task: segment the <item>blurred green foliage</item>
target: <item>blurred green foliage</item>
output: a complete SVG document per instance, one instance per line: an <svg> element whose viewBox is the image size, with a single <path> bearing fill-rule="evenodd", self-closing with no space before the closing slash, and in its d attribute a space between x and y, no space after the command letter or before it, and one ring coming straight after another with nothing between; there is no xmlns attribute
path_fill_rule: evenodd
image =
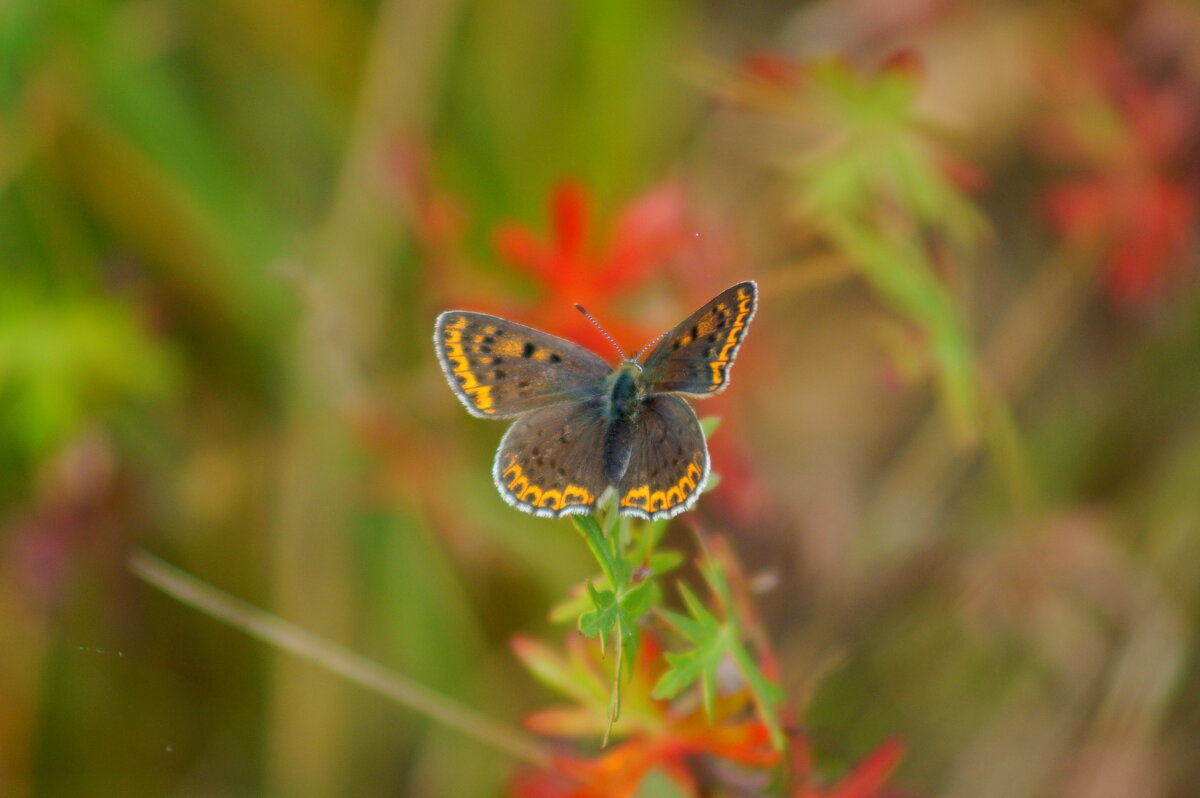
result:
<svg viewBox="0 0 1200 798"><path fill-rule="evenodd" d="M82 431L87 422L112 423L115 416L138 413L138 407L174 396L179 376L177 364L166 347L148 338L126 305L85 296L71 301L48 301L15 289L0 298L0 434L27 463L36 462Z"/></svg>

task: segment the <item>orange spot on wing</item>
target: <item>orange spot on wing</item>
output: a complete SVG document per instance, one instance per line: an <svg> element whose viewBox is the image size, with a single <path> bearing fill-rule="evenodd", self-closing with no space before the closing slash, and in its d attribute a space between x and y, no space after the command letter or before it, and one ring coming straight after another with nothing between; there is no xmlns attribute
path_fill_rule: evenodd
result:
<svg viewBox="0 0 1200 798"><path fill-rule="evenodd" d="M528 484L518 497L522 501L534 506L538 506L543 494L543 490L539 485Z"/></svg>
<svg viewBox="0 0 1200 798"><path fill-rule="evenodd" d="M709 363L712 370L712 387L715 388L720 386L724 380L723 371L725 364L724 362L716 361Z"/></svg>
<svg viewBox="0 0 1200 798"><path fill-rule="evenodd" d="M571 483L560 490L537 485L531 482L524 472L515 455L509 455L508 464L501 473L501 478L512 495L519 501L530 506L558 511L570 506L590 505L594 500L594 494L585 487Z"/></svg>
<svg viewBox="0 0 1200 798"><path fill-rule="evenodd" d="M572 483L567 485L563 490L562 497L559 508L584 504L591 504L594 500L593 494L585 488Z"/></svg>
<svg viewBox="0 0 1200 798"><path fill-rule="evenodd" d="M477 386L469 390L464 388L464 390L472 399L477 409L490 413L495 412L492 407L494 401L491 395L492 386L482 385L484 386Z"/></svg>
<svg viewBox="0 0 1200 798"><path fill-rule="evenodd" d="M510 456L509 464L504 470L501 475L502 479L507 478L511 473L511 478L506 481L506 485L511 493L518 498L529 485L529 479L523 475L523 469L517 462L515 456Z"/></svg>
<svg viewBox="0 0 1200 798"><path fill-rule="evenodd" d="M710 390L716 390L724 383L726 376L726 368L744 333L747 318L752 310L753 295L746 289L741 288L738 295L739 300L738 313L725 336L724 343L716 358L708 363L712 372L712 379Z"/></svg>
<svg viewBox="0 0 1200 798"><path fill-rule="evenodd" d="M647 483L636 488L629 490L620 502L622 506L627 506L636 507L642 509L647 509L650 501L651 493L650 488Z"/></svg>
<svg viewBox="0 0 1200 798"><path fill-rule="evenodd" d="M495 413L491 386L480 385L476 373L471 367L470 359L464 353L462 339L462 331L467 325L466 317L461 316L449 321L444 325L444 353L451 370L458 381L459 387L477 409L488 414ZM483 339L479 336L475 336L476 343Z"/></svg>
<svg viewBox="0 0 1200 798"><path fill-rule="evenodd" d="M519 357L523 349L523 343L509 336L505 336L492 345L493 354L511 357Z"/></svg>
<svg viewBox="0 0 1200 798"><path fill-rule="evenodd" d="M621 500L620 505L624 507L634 507L651 513L670 509L687 501L696 490L703 471L697 461L702 455L695 455L689 464L685 473L675 484L664 490L651 490L649 485L645 484L629 490Z"/></svg>

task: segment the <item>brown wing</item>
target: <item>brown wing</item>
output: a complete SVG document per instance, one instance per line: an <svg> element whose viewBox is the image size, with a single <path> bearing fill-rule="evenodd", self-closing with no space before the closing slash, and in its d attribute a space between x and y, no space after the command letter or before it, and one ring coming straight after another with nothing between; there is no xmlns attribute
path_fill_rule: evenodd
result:
<svg viewBox="0 0 1200 798"><path fill-rule="evenodd" d="M662 395L645 400L635 423L629 464L617 488L619 513L652 520L668 518L690 509L700 495L709 474L709 458L703 431L693 410L680 396Z"/></svg>
<svg viewBox="0 0 1200 798"><path fill-rule="evenodd" d="M647 357L644 364L644 375L653 393L679 392L697 396L706 396L724 389L729 383L729 371L756 309L757 287L752 280L731 287L707 303L664 336Z"/></svg>
<svg viewBox="0 0 1200 798"><path fill-rule="evenodd" d="M434 341L439 361L451 388L471 414L481 417L497 418L516 415L562 401L578 401L598 395L611 367L597 355L570 341L494 316L466 311L447 311L438 316L435 324Z"/></svg>
<svg viewBox="0 0 1200 798"><path fill-rule="evenodd" d="M493 471L496 486L507 503L524 511L545 517L590 512L608 484L603 471L603 451L606 425L598 399L590 402L569 402L533 410L516 421L504 436L498 449Z"/></svg>

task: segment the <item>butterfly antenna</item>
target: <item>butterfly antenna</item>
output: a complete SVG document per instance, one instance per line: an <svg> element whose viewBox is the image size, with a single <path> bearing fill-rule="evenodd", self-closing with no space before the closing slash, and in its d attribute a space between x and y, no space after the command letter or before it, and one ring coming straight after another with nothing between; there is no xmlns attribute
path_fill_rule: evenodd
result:
<svg viewBox="0 0 1200 798"><path fill-rule="evenodd" d="M627 360L626 355L614 339L588 312L581 304L575 304L576 309L588 319L604 336L613 346L621 356L622 360Z"/></svg>
<svg viewBox="0 0 1200 798"><path fill-rule="evenodd" d="M667 332L663 332L644 346L637 354L634 359L635 362L640 361L643 354L664 338L667 334Z"/></svg>

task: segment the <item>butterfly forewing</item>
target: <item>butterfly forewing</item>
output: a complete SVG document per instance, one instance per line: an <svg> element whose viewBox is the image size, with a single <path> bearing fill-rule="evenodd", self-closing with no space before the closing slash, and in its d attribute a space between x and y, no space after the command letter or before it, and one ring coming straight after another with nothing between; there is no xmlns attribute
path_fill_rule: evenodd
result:
<svg viewBox="0 0 1200 798"><path fill-rule="evenodd" d="M649 397L643 404L637 419L637 433L633 437L629 465L617 489L619 511L623 514L654 520L669 518L690 508L695 502L709 474L709 459L703 432L694 411L681 397L670 395Z"/></svg>
<svg viewBox="0 0 1200 798"><path fill-rule="evenodd" d="M589 512L608 485L603 468L603 453L606 423L599 400L568 402L533 410L516 421L502 439L493 468L494 481L505 501L524 511L547 517Z"/></svg>
<svg viewBox="0 0 1200 798"><path fill-rule="evenodd" d="M644 377L653 393L674 392L703 396L718 392L728 385L730 369L756 308L758 288L752 280L731 287L703 306L662 338L644 361Z"/></svg>
<svg viewBox="0 0 1200 798"><path fill-rule="evenodd" d="M469 412L476 416L493 418L517 415L533 409L564 401L580 401L597 396L611 367L599 356L573 343L534 329L490 315L466 311L447 311L439 316L435 325L434 339L439 361L450 385Z"/></svg>

